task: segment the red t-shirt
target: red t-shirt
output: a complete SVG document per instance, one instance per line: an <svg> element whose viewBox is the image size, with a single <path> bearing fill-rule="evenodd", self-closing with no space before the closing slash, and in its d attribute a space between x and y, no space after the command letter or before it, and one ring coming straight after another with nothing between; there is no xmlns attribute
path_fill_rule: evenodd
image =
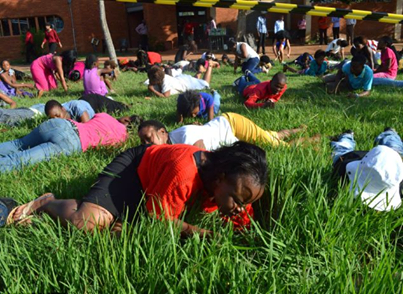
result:
<svg viewBox="0 0 403 294"><path fill-rule="evenodd" d="M247 99L244 103L246 107L251 108L258 108L263 106L265 102L270 101L274 102L274 103L278 101L286 90L288 86L286 86L279 92L275 94L272 94L271 85L271 81L265 81L267 82L262 82L258 84L252 85L244 89L243 96ZM258 104L257 101L264 101Z"/></svg>
<svg viewBox="0 0 403 294"><path fill-rule="evenodd" d="M328 27L327 18L325 17L320 17L318 21L319 29L327 29Z"/></svg>
<svg viewBox="0 0 403 294"><path fill-rule="evenodd" d="M189 35L193 34L194 30L194 27L192 23L187 23L186 25L185 23L184 29L184 33L188 35Z"/></svg>
<svg viewBox="0 0 403 294"><path fill-rule="evenodd" d="M150 64L154 65L156 63L160 63L162 62L162 58L160 54L155 52L149 52L151 51L147 52L148 59Z"/></svg>
<svg viewBox="0 0 403 294"><path fill-rule="evenodd" d="M201 198L203 211L210 213L218 209L217 205L207 195L202 182L199 176L197 167L193 156L196 151L205 151L195 146L177 144L173 145L155 145L148 148L145 153L137 170L142 186L146 195L146 208L151 213L156 213L157 217L163 216L168 219L178 219L189 203L190 206L195 198ZM249 225L250 221L246 212L235 217L231 218L235 226L245 225ZM247 205L246 209L249 215L253 216L253 210L251 205Z"/></svg>
<svg viewBox="0 0 403 294"><path fill-rule="evenodd" d="M54 29L52 29L48 32L47 30L45 33L45 37L43 41L43 43L46 43L46 41L50 43L59 43L60 41L60 40L57 33Z"/></svg>
<svg viewBox="0 0 403 294"><path fill-rule="evenodd" d="M34 44L34 40L33 35L31 32L27 31L25 39L25 44L32 43L30 44Z"/></svg>

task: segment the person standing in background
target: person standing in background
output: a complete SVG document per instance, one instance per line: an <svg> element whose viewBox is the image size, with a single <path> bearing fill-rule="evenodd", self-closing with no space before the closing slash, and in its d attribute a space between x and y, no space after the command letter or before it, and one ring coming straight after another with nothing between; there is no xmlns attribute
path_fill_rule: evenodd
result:
<svg viewBox="0 0 403 294"><path fill-rule="evenodd" d="M139 49L143 50L148 51L148 29L145 20L143 19L141 23L136 27L136 31L140 36L140 44Z"/></svg>
<svg viewBox="0 0 403 294"><path fill-rule="evenodd" d="M346 19L346 28L347 42L351 45L353 45L354 35L354 30L356 23L356 19Z"/></svg>
<svg viewBox="0 0 403 294"><path fill-rule="evenodd" d="M305 44L306 28L306 22L305 15L303 15L301 20L298 23L298 37L300 41L301 45L303 45Z"/></svg>
<svg viewBox="0 0 403 294"><path fill-rule="evenodd" d="M333 25L332 29L333 31L333 40L339 39L340 37L339 38L340 28L340 18L338 17L333 17L332 16L331 21Z"/></svg>
<svg viewBox="0 0 403 294"><path fill-rule="evenodd" d="M319 33L319 41L321 46L324 43L326 45L328 44L327 31L328 28L327 17L319 17L318 21Z"/></svg>
<svg viewBox="0 0 403 294"><path fill-rule="evenodd" d="M276 20L274 27L274 34L272 39L273 43L274 44L276 36L276 34L280 31L284 31L284 17L282 14L278 20Z"/></svg>
<svg viewBox="0 0 403 294"><path fill-rule="evenodd" d="M26 63L28 63L28 64L33 60L35 59L35 55L34 40L33 34L28 30L27 29L25 38L26 56Z"/></svg>
<svg viewBox="0 0 403 294"><path fill-rule="evenodd" d="M257 32L259 39L259 41L257 47L257 53L259 54L260 45L262 48L262 52L264 56L265 54L265 42L267 33L266 18L265 16L266 12L264 11L263 10L262 15L259 16L257 20Z"/></svg>
<svg viewBox="0 0 403 294"><path fill-rule="evenodd" d="M45 43L48 42L49 44L49 53L54 54L55 54L57 49L57 45L59 45L60 48L62 48L62 44L60 40L56 31L52 28L54 26L50 23L46 23L45 29L46 27L45 36L45 37L41 45L41 48L44 48Z"/></svg>

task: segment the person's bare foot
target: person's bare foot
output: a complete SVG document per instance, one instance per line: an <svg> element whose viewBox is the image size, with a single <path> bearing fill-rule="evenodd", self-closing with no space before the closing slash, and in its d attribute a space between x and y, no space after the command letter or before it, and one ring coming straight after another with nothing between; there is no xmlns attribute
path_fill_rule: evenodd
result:
<svg viewBox="0 0 403 294"><path fill-rule="evenodd" d="M55 200L55 196L51 193L47 193L39 197L34 200L22 205L18 206L10 213L9 218L6 222L15 223L17 224L21 222L29 216L36 212L37 210L41 208L49 202Z"/></svg>
<svg viewBox="0 0 403 294"><path fill-rule="evenodd" d="M37 96L37 98L41 98L44 92L43 90L39 90Z"/></svg>

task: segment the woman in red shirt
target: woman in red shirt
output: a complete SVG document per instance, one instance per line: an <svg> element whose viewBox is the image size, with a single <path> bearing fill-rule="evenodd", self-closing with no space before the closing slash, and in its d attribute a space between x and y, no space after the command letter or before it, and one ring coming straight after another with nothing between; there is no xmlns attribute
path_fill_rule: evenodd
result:
<svg viewBox="0 0 403 294"><path fill-rule="evenodd" d="M52 24L50 23L46 23L46 26L45 37L41 45L41 48L44 48L45 43L48 42L49 44L49 53L54 54L56 53L57 45L58 44L62 49L62 44L60 40L56 31L52 28Z"/></svg>
<svg viewBox="0 0 403 294"><path fill-rule="evenodd" d="M212 233L182 221L180 216L188 206L200 201L204 212L219 211L227 220L231 220L236 225L249 225L249 215L253 216L253 210L251 204L262 196L268 175L265 151L254 145L243 142L237 142L229 147L224 147L212 152L205 151L194 146L184 145L144 145L129 149L118 156L100 173L96 182L85 197L80 201L74 199L66 200L56 200L52 194L46 194L27 204L19 206L11 211L8 217L8 223L21 222L30 214L44 212L66 225L68 221L77 227L92 231L94 227L107 228L115 225L115 229L120 227L122 219L130 222L138 217L139 204L145 194L145 207L148 213L160 219L164 218L172 221L181 228L181 232L186 235L197 232L203 235Z"/></svg>

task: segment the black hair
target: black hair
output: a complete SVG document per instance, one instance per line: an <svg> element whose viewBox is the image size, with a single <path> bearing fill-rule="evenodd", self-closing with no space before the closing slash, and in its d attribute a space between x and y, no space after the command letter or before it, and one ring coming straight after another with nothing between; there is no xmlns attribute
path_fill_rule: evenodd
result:
<svg viewBox="0 0 403 294"><path fill-rule="evenodd" d="M72 50L66 50L68 51L64 51L58 56L62 57L62 66L64 74L64 76L68 76L68 75L73 68L77 58L77 54L76 51Z"/></svg>
<svg viewBox="0 0 403 294"><path fill-rule="evenodd" d="M259 147L252 144L241 141L237 141L232 145L223 147L211 152L206 152L207 161L199 168L199 173L203 182L210 185L215 182L220 176L224 175L226 178L231 177L250 176L253 180L254 184L261 186L266 184L268 176L268 170L265 151Z"/></svg>
<svg viewBox="0 0 403 294"><path fill-rule="evenodd" d="M58 101L54 100L49 100L45 105L45 114L48 116L51 110L56 107L61 108L63 107Z"/></svg>
<svg viewBox="0 0 403 294"><path fill-rule="evenodd" d="M360 36L359 36L355 38L354 37L353 44L359 43L357 44L366 45L366 43L364 39L364 37Z"/></svg>
<svg viewBox="0 0 403 294"><path fill-rule="evenodd" d="M98 61L98 57L97 56L93 54L88 54L90 55L87 55L85 62L85 69L92 69L95 62L96 63Z"/></svg>
<svg viewBox="0 0 403 294"><path fill-rule="evenodd" d="M314 55L314 58L317 59L321 57L325 57L326 56L326 52L324 50L320 49L316 51Z"/></svg>
<svg viewBox="0 0 403 294"><path fill-rule="evenodd" d="M222 58L222 62L224 59L228 59L229 61L229 58L227 54L223 54L221 60Z"/></svg>
<svg viewBox="0 0 403 294"><path fill-rule="evenodd" d="M309 56L311 55L307 52L304 52L302 55L302 60L304 61L308 59L309 61Z"/></svg>
<svg viewBox="0 0 403 294"><path fill-rule="evenodd" d="M165 125L159 121L155 120L146 120L141 122L138 127L138 132L142 131L140 130L146 127L153 127L157 132L159 129L163 129L167 132L168 132Z"/></svg>
<svg viewBox="0 0 403 294"><path fill-rule="evenodd" d="M178 96L177 103L177 113L183 116L184 117L191 117L192 115L192 111L197 107L200 105L200 93L197 91L192 90L188 90Z"/></svg>
<svg viewBox="0 0 403 294"><path fill-rule="evenodd" d="M266 64L270 63L270 57L266 55L262 55L260 58L260 62L262 62Z"/></svg>
<svg viewBox="0 0 403 294"><path fill-rule="evenodd" d="M152 85L157 85L162 84L163 81L165 76L165 72L158 66L153 65L147 72L147 75L149 80L149 84Z"/></svg>
<svg viewBox="0 0 403 294"><path fill-rule="evenodd" d="M70 73L69 78L70 80L75 82L76 81L80 80L81 76L80 72L78 70L74 70Z"/></svg>
<svg viewBox="0 0 403 294"><path fill-rule="evenodd" d="M197 60L195 67L196 71L199 71L200 70L200 66L204 66L205 68L206 60L202 58L201 58Z"/></svg>
<svg viewBox="0 0 403 294"><path fill-rule="evenodd" d="M5 62L9 62L10 63L8 59L5 59L1 61L0 66L3 70L3 63Z"/></svg>
<svg viewBox="0 0 403 294"><path fill-rule="evenodd" d="M350 44L345 40L341 40L340 45L342 47L346 47Z"/></svg>
<svg viewBox="0 0 403 294"><path fill-rule="evenodd" d="M272 77L272 81L276 79L279 82L287 83L285 82L287 82L287 78L286 75L282 72L278 72Z"/></svg>
<svg viewBox="0 0 403 294"><path fill-rule="evenodd" d="M54 27L52 23L48 22L44 25L47 26L48 26L52 28L53 30L53 26Z"/></svg>
<svg viewBox="0 0 403 294"><path fill-rule="evenodd" d="M391 37L387 36L383 36L380 40L383 40L381 41L385 42L386 46L392 50L394 52L398 62L400 59L400 55L397 51L394 45L393 44L393 39Z"/></svg>
<svg viewBox="0 0 403 294"><path fill-rule="evenodd" d="M139 67L143 67L147 66L147 65L149 62L147 52L143 50L138 50L137 54L137 58L139 66Z"/></svg>
<svg viewBox="0 0 403 294"><path fill-rule="evenodd" d="M354 56L351 61L351 63L357 63L361 65L364 65L366 63L367 59L364 55L359 54L355 56Z"/></svg>
<svg viewBox="0 0 403 294"><path fill-rule="evenodd" d="M211 60L212 59L212 55L213 55L211 51L207 51L206 53L205 51L205 59L207 60Z"/></svg>
<svg viewBox="0 0 403 294"><path fill-rule="evenodd" d="M231 50L237 43L235 39L233 38L229 38L228 43L227 41L228 50Z"/></svg>
<svg viewBox="0 0 403 294"><path fill-rule="evenodd" d="M129 125L126 127L131 128L138 126L144 121L142 117L138 115L132 115L129 117L130 121Z"/></svg>

